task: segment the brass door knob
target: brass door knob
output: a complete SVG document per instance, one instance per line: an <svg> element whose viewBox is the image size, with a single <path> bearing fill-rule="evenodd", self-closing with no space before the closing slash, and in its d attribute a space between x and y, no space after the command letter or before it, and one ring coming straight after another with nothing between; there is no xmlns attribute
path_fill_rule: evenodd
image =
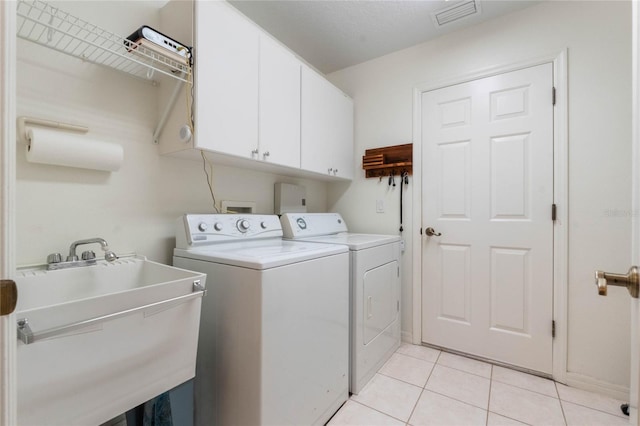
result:
<svg viewBox="0 0 640 426"><path fill-rule="evenodd" d="M430 227L429 227L427 228L426 228L425 232L427 236L441 236L442 234L435 231L434 228Z"/></svg>
<svg viewBox="0 0 640 426"><path fill-rule="evenodd" d="M638 298L640 291L640 275L638 267L632 266L626 274L618 274L605 272L599 270L595 271L595 283L598 288L598 295L607 296L607 287L612 285L617 286L626 287L633 298Z"/></svg>

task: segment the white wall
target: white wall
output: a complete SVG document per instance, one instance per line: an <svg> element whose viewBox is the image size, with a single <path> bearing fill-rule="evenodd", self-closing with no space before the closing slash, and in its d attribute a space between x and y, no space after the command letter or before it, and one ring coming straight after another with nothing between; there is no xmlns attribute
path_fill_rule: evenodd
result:
<svg viewBox="0 0 640 426"><path fill-rule="evenodd" d="M630 115L630 8L629 2L550 2L332 74L331 80L355 98L356 169L365 149L412 141L412 90L415 85L569 48L570 194L569 333L568 370L576 377L583 375L618 387L628 386L629 344L628 297L624 291L611 290L607 298L598 298L591 281L594 268L623 272L629 267ZM120 172L108 173L26 163L22 146L17 152L17 264L41 263L49 252L65 251L71 241L92 236L103 236L117 253L137 252L159 261L170 263L175 217L183 213L212 211L201 163L159 156L150 138L157 120L156 89L130 78L20 41L18 55L18 114L86 124L91 128L90 136L123 144L126 162ZM213 175L217 200L255 200L261 213L273 212L273 182L282 181L306 185L310 211L341 211L353 231L397 233L399 222L399 186L391 190L385 180L357 178L353 184L331 184L218 166ZM145 22L153 26L157 19L153 2L126 2L128 13L122 13L123 2L69 2L60 6L123 35ZM404 213L406 249L403 260L403 332L411 334L411 237L418 232L411 227L413 179L405 195ZM385 200L385 213L375 213L375 199Z"/></svg>
<svg viewBox="0 0 640 426"><path fill-rule="evenodd" d="M568 378L583 385L600 384L612 391L624 392L629 382L629 297L624 290L612 289L607 298L598 297L593 282L594 269L625 272L630 264L630 107L631 103L630 56L631 24L629 2L547 2L332 74L328 77L355 100L355 152L358 170L365 149L410 142L412 138L412 116L413 88L420 83L441 80L500 65L504 65L568 49L569 91L569 239ZM329 189L329 208L343 213L352 230L396 233L398 218L398 188L390 192L385 180L365 179L361 171L352 185L332 185ZM412 317L411 236L417 236L418 230L411 228L411 192L417 187L412 180L405 202L405 237L407 245L403 263L402 326L405 336L411 335ZM386 199L386 213L375 213L375 199Z"/></svg>
<svg viewBox="0 0 640 426"><path fill-rule="evenodd" d="M27 163L24 146L18 146L17 163L17 265L45 262L48 253L59 252L65 254L71 241L96 236L105 238L116 253L138 252L160 262L170 263L174 241L174 220L185 212L212 212L211 200L201 162L158 156L157 148L152 142L152 134L158 120L156 104L158 96L156 88L128 76L71 58L19 39L17 102L18 114L88 125L90 130L89 136L121 144L124 148L124 164L120 171L112 173ZM214 165L214 189L217 200L256 201L258 213L273 213L273 184L278 181L300 184L306 187L309 211L326 211L327 183L310 180L280 177L274 174ZM60 2L61 8L120 34L128 34L143 23L154 26L158 19L156 2L93 2Z"/></svg>

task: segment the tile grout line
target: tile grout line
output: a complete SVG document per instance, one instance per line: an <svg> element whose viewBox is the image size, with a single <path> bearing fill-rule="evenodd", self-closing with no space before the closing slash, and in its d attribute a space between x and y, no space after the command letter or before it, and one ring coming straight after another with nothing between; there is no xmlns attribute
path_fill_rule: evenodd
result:
<svg viewBox="0 0 640 426"><path fill-rule="evenodd" d="M580 403L575 402L570 400L559 398L559 400L562 406L562 402L566 402L580 407L589 409L604 414L614 417L624 419L628 419L628 417L626 416L614 414L608 411L607 411Z"/></svg>
<svg viewBox="0 0 640 426"><path fill-rule="evenodd" d="M424 390L431 392L450 399L467 405L476 408L483 409L466 401L461 400L445 394L430 389L426 389L426 385L428 384L428 379L425 385ZM438 365L445 368L450 368L456 371L462 372L468 374L488 380L491 382L491 378L487 378L482 376L480 376L461 370L456 369L439 364L436 362L440 359L440 355L444 352L440 351L440 353L428 378L430 378L433 373L433 370L435 370L435 366Z"/></svg>
<svg viewBox="0 0 640 426"><path fill-rule="evenodd" d="M415 403L413 408L407 420L406 425L409 425L409 423L422 396L426 389L426 386L428 382L432 375L438 360L442 352L440 351L436 359L436 362L434 362L432 367L427 378L427 379L422 387L422 389L418 398Z"/></svg>
<svg viewBox="0 0 640 426"><path fill-rule="evenodd" d="M368 408L386 416L396 420L402 423L408 424L404 421L394 416L387 413L383 412L378 409L365 404L356 400L354 400L350 398L349 400L362 406Z"/></svg>
<svg viewBox="0 0 640 426"><path fill-rule="evenodd" d="M356 404L361 405L364 407L379 413L383 415L384 416L391 418L400 422L401 423L407 423L398 418L393 416L392 415L379 410L377 408L373 407L370 406L354 399L349 398L347 401L355 402Z"/></svg>
<svg viewBox="0 0 640 426"><path fill-rule="evenodd" d="M401 382L412 386L424 389L424 386L417 385L398 378L384 373L379 372L375 373ZM429 376L430 378L431 373L430 371ZM433 371L433 368L430 370Z"/></svg>
<svg viewBox="0 0 640 426"><path fill-rule="evenodd" d="M526 391L535 394L535 395L544 397L556 400L561 401L561 399L556 397L534 391L527 388L522 387L518 386L512 384L499 381L496 381L496 382L508 387Z"/></svg>
<svg viewBox="0 0 640 426"><path fill-rule="evenodd" d="M481 410L485 410L483 408L476 405L474 405L466 401L461 400L434 390L428 389L427 390L425 386L424 390L435 394L446 398L466 405L470 407L476 408Z"/></svg>
<svg viewBox="0 0 640 426"><path fill-rule="evenodd" d="M492 413L499 416L509 419L527 426L535 426L530 423L527 423L522 420L500 413L494 412L490 410L489 409L489 413Z"/></svg>
<svg viewBox="0 0 640 426"><path fill-rule="evenodd" d="M553 385L555 396L529 388L493 378L493 372L495 365L488 363L490 367L490 383L489 398L487 408L486 424L488 421L489 414L494 412L490 410L491 392L494 380L497 383L530 392L540 396L555 399L560 403L564 424L568 424L563 404L563 402L571 403L584 408L592 410L617 418L626 418L611 411L606 411L600 408L596 408L581 402L577 402L567 399L563 399L560 395L558 387L558 382L552 379L548 379ZM425 390L467 405L473 407L483 409L477 406L430 389L425 389L428 382L432 375L436 365L485 379L488 377L455 367L439 363L442 358L443 351L439 351L433 362L420 357L397 351L395 352L399 354L417 360L433 364L432 368L425 384L422 388L418 401L423 395ZM386 377L394 379L406 384L418 387L420 387L416 385L389 375L377 372ZM521 422L523 421L497 413L494 413ZM413 415L417 406L416 402L409 418ZM408 420L405 424L409 425ZM517 372L520 370L512 370ZM501 367L508 369L508 367Z"/></svg>
<svg viewBox="0 0 640 426"><path fill-rule="evenodd" d="M557 390L556 391L556 395L558 395L558 396L553 396L528 388L504 381L495 379L492 378L492 382L494 380L498 383L518 388L519 389L526 390L535 393L539 395L546 396L550 398L560 399ZM554 390L555 388L555 381L551 381L554 386Z"/></svg>
<svg viewBox="0 0 640 426"><path fill-rule="evenodd" d="M410 423L409 423L411 419L420 400L420 399L425 391L425 388L423 387L418 398L415 403L405 424L409 426L410 426Z"/></svg>
<svg viewBox="0 0 640 426"><path fill-rule="evenodd" d="M436 364L443 367L452 369L458 371L473 375L479 377L485 378L486 379L490 379L490 377L487 377L482 375L467 371L468 370L463 370L459 368L453 367L443 364ZM487 364L491 367L491 371L492 371L493 365L488 363L485 364ZM483 361L479 361L477 362L481 362Z"/></svg>
<svg viewBox="0 0 640 426"><path fill-rule="evenodd" d="M557 387L557 383L555 382L554 381L554 386L558 395L558 399L562 414L565 425L569 425L568 424L564 408L562 403L562 399L560 398L560 394Z"/></svg>
<svg viewBox="0 0 640 426"><path fill-rule="evenodd" d="M566 402L596 411L612 416L617 417L624 419L628 419L628 417L621 415L615 414L609 411L606 411L602 409L593 407L594 406L585 405L585 403L576 402L571 400L562 398L559 391L558 386L558 382L553 381L556 389L556 393L558 394L558 399L562 402ZM623 402L612 398L609 398L614 400L616 403ZM560 383L560 385L571 388L572 387ZM589 391L584 391L587 392L594 393ZM573 388L579 390L579 388ZM598 395L600 394L595 394Z"/></svg>
<svg viewBox="0 0 640 426"><path fill-rule="evenodd" d="M493 371L494 365L492 365L491 374L490 384L489 401L487 411L487 419L486 423L488 426L488 422L489 414L491 413L510 419L528 426L532 426L530 424L516 418L508 416L504 414L498 413L491 411L490 406L491 396L491 392L493 385L494 380L493 375ZM496 380L496 382L502 384L509 385L509 384ZM526 389L515 386L512 386L521 389L526 390ZM554 385L555 387L555 382Z"/></svg>
<svg viewBox="0 0 640 426"><path fill-rule="evenodd" d="M561 402L567 402L581 407L590 409L605 414L615 417L626 418L620 415L598 408L588 405L585 403L576 402L568 399L561 398L557 385L559 383L552 379L548 379L553 385L555 392L555 396L553 396L528 388L504 381L500 380L496 380L492 378L492 382L494 380L498 383L509 386L528 391L543 396L559 400ZM565 420L566 423L566 417Z"/></svg>
<svg viewBox="0 0 640 426"><path fill-rule="evenodd" d="M551 396L539 393L523 388L506 383L500 382L496 382L505 386L521 390L535 394L539 396L555 400L559 403L563 417L563 421L565 426L567 425L567 421L562 404L562 400L560 398L556 398ZM495 413L505 417L513 418L500 413ZM525 423L521 420L517 419L513 419L523 423ZM554 380L554 388L556 384Z"/></svg>
<svg viewBox="0 0 640 426"><path fill-rule="evenodd" d="M485 426L489 425L488 424L490 404L491 398L491 394L493 383L493 365L491 365L490 372L490 382L488 398L487 403L486 415L485 422Z"/></svg>
<svg viewBox="0 0 640 426"><path fill-rule="evenodd" d="M435 363L436 361L430 361L423 358L422 358L405 353L399 351L400 347L394 354L398 354L406 356L411 358L416 359L427 362L436 364ZM439 358L439 353L436 357L436 360Z"/></svg>

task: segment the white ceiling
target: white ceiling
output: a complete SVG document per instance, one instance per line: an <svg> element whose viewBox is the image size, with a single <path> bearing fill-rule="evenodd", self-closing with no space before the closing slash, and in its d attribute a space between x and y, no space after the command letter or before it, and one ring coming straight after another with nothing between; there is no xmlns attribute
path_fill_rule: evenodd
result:
<svg viewBox="0 0 640 426"><path fill-rule="evenodd" d="M298 0L230 0L230 3L312 65L322 72L328 73L406 48L453 31L505 14L528 7L539 2L526 0L479 0L480 13L437 28L432 19L431 13L464 2L451 0Z"/></svg>

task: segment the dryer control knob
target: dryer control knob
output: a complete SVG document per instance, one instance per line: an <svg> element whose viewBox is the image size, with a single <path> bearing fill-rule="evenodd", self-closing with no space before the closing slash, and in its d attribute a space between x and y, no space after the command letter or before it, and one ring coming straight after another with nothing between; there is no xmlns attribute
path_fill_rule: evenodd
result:
<svg viewBox="0 0 640 426"><path fill-rule="evenodd" d="M205 232L208 228L208 226L205 222L201 222L200 224L199 222L198 228L201 232Z"/></svg>
<svg viewBox="0 0 640 426"><path fill-rule="evenodd" d="M241 232L245 232L249 230L250 226L250 222L248 220L244 219L240 220L239 220L236 225L238 230Z"/></svg>
<svg viewBox="0 0 640 426"><path fill-rule="evenodd" d="M221 231L223 227L221 223L220 222L216 222L214 225L214 229L217 231Z"/></svg>
<svg viewBox="0 0 640 426"><path fill-rule="evenodd" d="M267 229L267 223L263 221L260 225L262 229Z"/></svg>

